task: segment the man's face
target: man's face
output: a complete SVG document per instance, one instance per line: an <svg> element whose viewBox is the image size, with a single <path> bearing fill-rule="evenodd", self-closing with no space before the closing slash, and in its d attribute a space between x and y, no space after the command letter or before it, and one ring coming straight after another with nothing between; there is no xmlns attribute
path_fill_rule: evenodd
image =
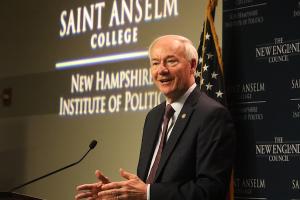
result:
<svg viewBox="0 0 300 200"><path fill-rule="evenodd" d="M187 89L194 83L194 79L195 65L194 61L190 61L186 58L185 49L184 45L178 41L173 39L168 38L164 38L156 42L152 48L150 53L151 55L151 72L154 82L157 87L166 97L168 101L173 102L186 92Z"/></svg>

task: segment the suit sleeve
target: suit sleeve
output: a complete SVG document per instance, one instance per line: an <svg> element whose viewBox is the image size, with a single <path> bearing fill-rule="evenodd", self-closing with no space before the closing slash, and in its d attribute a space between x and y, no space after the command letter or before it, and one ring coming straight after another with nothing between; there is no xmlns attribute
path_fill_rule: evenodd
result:
<svg viewBox="0 0 300 200"><path fill-rule="evenodd" d="M198 119L199 126L196 130L197 139L196 156L196 171L195 176L193 179L174 182L153 183L150 188L150 199L155 200L221 200L225 199L228 189L229 182L232 169L235 151L235 134L232 120L227 110L223 107L219 107L208 114L202 121ZM193 117L193 120L197 120L197 117Z"/></svg>

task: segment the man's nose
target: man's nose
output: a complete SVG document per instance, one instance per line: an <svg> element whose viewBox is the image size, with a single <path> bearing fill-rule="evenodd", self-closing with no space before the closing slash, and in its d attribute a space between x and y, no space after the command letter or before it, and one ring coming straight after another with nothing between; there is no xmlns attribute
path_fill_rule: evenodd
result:
<svg viewBox="0 0 300 200"><path fill-rule="evenodd" d="M168 73L168 68L165 64L164 62L161 62L158 68L158 73L162 74L167 73Z"/></svg>

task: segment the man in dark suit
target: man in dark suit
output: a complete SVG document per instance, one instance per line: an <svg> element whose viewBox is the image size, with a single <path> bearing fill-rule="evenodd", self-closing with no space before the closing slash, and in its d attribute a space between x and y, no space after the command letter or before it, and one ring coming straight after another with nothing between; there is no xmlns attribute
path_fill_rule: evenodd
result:
<svg viewBox="0 0 300 200"><path fill-rule="evenodd" d="M235 138L233 124L227 109L207 96L196 87L194 76L198 60L197 52L191 41L184 37L175 35L168 35L157 38L150 46L149 51L152 77L155 84L166 97L166 101L152 109L148 114L145 121L140 156L136 176L124 170L120 170L121 176L128 180L117 182L110 182L97 170L95 175L100 179L98 183L81 185L77 187L78 193L75 198L80 199L86 198L93 199L131 199L144 200L148 199L155 200L224 200L227 193L234 156L235 148Z"/></svg>

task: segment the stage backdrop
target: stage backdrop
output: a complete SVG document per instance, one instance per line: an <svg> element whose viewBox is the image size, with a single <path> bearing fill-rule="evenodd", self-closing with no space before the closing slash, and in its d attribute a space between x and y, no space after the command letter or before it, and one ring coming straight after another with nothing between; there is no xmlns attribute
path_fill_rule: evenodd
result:
<svg viewBox="0 0 300 200"><path fill-rule="evenodd" d="M284 200L300 200L300 173L299 169L300 163L300 75L300 36L299 32L300 22L300 0L283 1L261 0L224 0L223 9L223 53L225 65L228 95L230 99L230 108L237 123L238 133L238 144L237 161L235 167L235 199Z"/></svg>
<svg viewBox="0 0 300 200"><path fill-rule="evenodd" d="M152 107L160 102L163 98L154 88L149 72L149 65L147 55L147 47L154 38L164 34L181 34L193 40L196 47L202 28L206 1L198 0L185 1L179 0L81 0L40 1L36 0L20 1L13 0L2 2L0 9L1 30L0 35L0 97L0 190L5 191L24 182L76 161L83 155L92 139L98 140L99 144L81 164L26 187L19 192L51 200L74 199L76 185L96 181L94 170L101 169L111 180L121 180L118 173L120 167L135 173L138 158L143 124L146 113ZM218 7L216 19L219 36L221 39L221 14L222 1Z"/></svg>

